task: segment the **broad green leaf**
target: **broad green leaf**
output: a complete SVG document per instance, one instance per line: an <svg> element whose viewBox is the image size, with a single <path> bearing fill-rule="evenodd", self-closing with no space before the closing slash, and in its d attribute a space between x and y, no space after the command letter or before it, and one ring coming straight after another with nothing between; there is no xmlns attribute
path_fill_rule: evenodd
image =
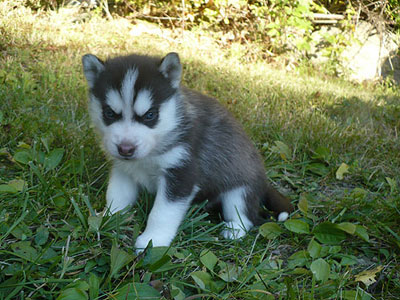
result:
<svg viewBox="0 0 400 300"><path fill-rule="evenodd" d="M375 275L383 269L383 267L381 266L377 266L376 268L369 270L364 271L355 276L355 281L363 282L367 287L376 282Z"/></svg>
<svg viewBox="0 0 400 300"><path fill-rule="evenodd" d="M8 150L7 148L0 148L0 156L12 157L11 156L11 155Z"/></svg>
<svg viewBox="0 0 400 300"><path fill-rule="evenodd" d="M342 230L337 228L335 224L329 222L325 222L316 226L313 231L314 236L322 243L332 245L338 244L343 241L346 237L346 235Z"/></svg>
<svg viewBox="0 0 400 300"><path fill-rule="evenodd" d="M84 291L80 289L76 288L68 288L64 290L63 290L57 298L56 300L85 300L89 299L87 293Z"/></svg>
<svg viewBox="0 0 400 300"><path fill-rule="evenodd" d="M358 263L357 258L356 256L350 255L346 255L344 256L343 256L341 260L340 265L344 266L348 266L357 264Z"/></svg>
<svg viewBox="0 0 400 300"><path fill-rule="evenodd" d="M44 226L42 225L37 229L35 237L35 243L38 245L43 245L47 242L49 234L49 233L48 229Z"/></svg>
<svg viewBox="0 0 400 300"><path fill-rule="evenodd" d="M305 266L306 264L309 260L309 256L308 252L304 250L299 250L301 251L296 252L289 257L288 260L288 265L289 269L293 269L297 267Z"/></svg>
<svg viewBox="0 0 400 300"><path fill-rule="evenodd" d="M306 260L309 256L307 252L308 251L303 250L299 250L301 251L298 251L292 254L288 259L289 260L293 259L306 258Z"/></svg>
<svg viewBox="0 0 400 300"><path fill-rule="evenodd" d="M149 247L145 256L142 261L143 266L146 266L146 268L153 272L162 272L166 270L172 269L178 266L178 264L171 264L171 255L176 251L174 248L164 247Z"/></svg>
<svg viewBox="0 0 400 300"><path fill-rule="evenodd" d="M295 219L289 219L284 222L284 226L289 230L296 233L310 233L309 226L307 223L301 220Z"/></svg>
<svg viewBox="0 0 400 300"><path fill-rule="evenodd" d="M183 300L187 297L186 296L181 289L172 284L171 285L171 295L172 299L177 300Z"/></svg>
<svg viewBox="0 0 400 300"><path fill-rule="evenodd" d="M21 257L29 261L33 261L37 258L38 254L36 249L30 246L30 243L26 241L20 241L22 242L18 242L11 244L11 248L16 255L17 253L17 256Z"/></svg>
<svg viewBox="0 0 400 300"><path fill-rule="evenodd" d="M306 195L302 195L300 198L298 205L299 210L303 213L304 216L307 216L308 212L308 202L305 196Z"/></svg>
<svg viewBox="0 0 400 300"><path fill-rule="evenodd" d="M114 277L118 272L121 268L132 261L132 256L120 249L115 245L113 245L111 251L111 263L110 267L111 277Z"/></svg>
<svg viewBox="0 0 400 300"><path fill-rule="evenodd" d="M48 149L50 149L49 146L49 138L47 137L41 137L40 139L47 152L51 151Z"/></svg>
<svg viewBox="0 0 400 300"><path fill-rule="evenodd" d="M41 164L45 164L46 155L45 152L39 150L38 152L37 150L37 152L34 158L35 158L37 162Z"/></svg>
<svg viewBox="0 0 400 300"><path fill-rule="evenodd" d="M348 222L343 222L341 223L336 225L336 227L352 235L356 232L356 225L353 224Z"/></svg>
<svg viewBox="0 0 400 300"><path fill-rule="evenodd" d="M297 275L303 275L308 274L311 272L308 269L304 268L295 268L294 270L290 272L290 274Z"/></svg>
<svg viewBox="0 0 400 300"><path fill-rule="evenodd" d="M369 236L366 229L362 226L360 225L356 225L355 235L359 236L362 239L367 242L369 242Z"/></svg>
<svg viewBox="0 0 400 300"><path fill-rule="evenodd" d="M237 280L238 280L239 275L239 271L240 271L236 265L229 263L224 263L219 265L224 267L221 268L221 270L218 275L220 278L226 282L233 282Z"/></svg>
<svg viewBox="0 0 400 300"><path fill-rule="evenodd" d="M324 282L329 278L330 272L330 267L328 263L322 258L319 258L311 263L310 269L314 275L317 280L320 281Z"/></svg>
<svg viewBox="0 0 400 300"><path fill-rule="evenodd" d="M330 246L329 249L329 254L336 254L340 252L342 248L341 246Z"/></svg>
<svg viewBox="0 0 400 300"><path fill-rule="evenodd" d="M7 184L1 184L0 187L0 194L3 193L5 193L14 194L18 192L16 188Z"/></svg>
<svg viewBox="0 0 400 300"><path fill-rule="evenodd" d="M336 172L336 177L338 180L342 180L344 176L344 174L348 173L349 171L349 166L347 164L343 163L339 166L339 167Z"/></svg>
<svg viewBox="0 0 400 300"><path fill-rule="evenodd" d="M89 216L88 219L89 230L91 230L95 232L98 232L102 223L102 221L103 217L100 215L98 216Z"/></svg>
<svg viewBox="0 0 400 300"><path fill-rule="evenodd" d="M54 203L57 207L63 207L67 204L67 200L63 197L57 197L53 199Z"/></svg>
<svg viewBox="0 0 400 300"><path fill-rule="evenodd" d="M82 280L77 280L67 285L66 288L76 288L85 291L89 290L89 285L86 281Z"/></svg>
<svg viewBox="0 0 400 300"><path fill-rule="evenodd" d="M19 179L15 179L10 181L6 184L1 184L0 187L0 193L10 193L14 194L22 191L26 185L26 182L23 180Z"/></svg>
<svg viewBox="0 0 400 300"><path fill-rule="evenodd" d="M18 239L23 240L24 240L27 238L32 236L32 232L28 226L23 222L22 222L16 226L11 232L12 235Z"/></svg>
<svg viewBox="0 0 400 300"><path fill-rule="evenodd" d="M100 280L94 273L90 273L89 280L89 293L90 299L97 299L99 294Z"/></svg>
<svg viewBox="0 0 400 300"><path fill-rule="evenodd" d="M320 146L315 150L314 154L315 153L312 157L314 159L316 159L328 162L329 161L331 156L330 151L328 148L321 146Z"/></svg>
<svg viewBox="0 0 400 300"><path fill-rule="evenodd" d="M55 258L60 254L56 252L56 251L51 248L47 248L47 249L43 255L41 257L42 260L47 260Z"/></svg>
<svg viewBox="0 0 400 300"><path fill-rule="evenodd" d="M347 290L343 291L340 295L342 300L368 300L372 299L371 295L366 292L360 288L356 289L358 290ZM376 299L375 297L374 299Z"/></svg>
<svg viewBox="0 0 400 300"><path fill-rule="evenodd" d="M192 273L190 275L198 286L203 290L208 290L212 279L210 274L206 272L202 271L196 271Z"/></svg>
<svg viewBox="0 0 400 300"><path fill-rule="evenodd" d="M8 182L9 187L10 186L13 187L19 192L23 190L26 186L26 182L24 180L20 179L15 179Z"/></svg>
<svg viewBox="0 0 400 300"><path fill-rule="evenodd" d="M312 258L318 258L320 255L322 247L313 237L310 242L307 249L308 252Z"/></svg>
<svg viewBox="0 0 400 300"><path fill-rule="evenodd" d="M47 170L51 170L57 167L61 161L63 157L64 153L64 149L62 148L58 148L53 150L46 156L44 163L44 166Z"/></svg>
<svg viewBox="0 0 400 300"><path fill-rule="evenodd" d="M171 258L177 250L173 247L152 247L152 241L150 241L145 253L145 257L139 261L136 267L144 267L152 272L162 272L176 268L180 266L180 264L174 264L171 262ZM136 229L133 229L137 232L137 236L139 232L139 228Z"/></svg>
<svg viewBox="0 0 400 300"><path fill-rule="evenodd" d="M17 147L23 149L30 149L31 147L30 145L22 141L18 142L18 143Z"/></svg>
<svg viewBox="0 0 400 300"><path fill-rule="evenodd" d="M217 256L212 252L209 250L203 250L200 255L200 260L203 265L208 269L212 272L218 260Z"/></svg>
<svg viewBox="0 0 400 300"><path fill-rule="evenodd" d="M169 265L171 264L167 264L171 261L171 256L168 255L164 249L164 255L158 260L149 266L149 270L153 272L161 272L169 269L174 267ZM155 249L157 248L153 248L151 249Z"/></svg>
<svg viewBox="0 0 400 300"><path fill-rule="evenodd" d="M322 246L320 253L319 257L320 256L321 257L325 257L329 255L330 253L331 246Z"/></svg>
<svg viewBox="0 0 400 300"><path fill-rule="evenodd" d="M27 164L32 160L32 156L30 151L24 150L16 152L13 158L14 158L14 160L22 164Z"/></svg>
<svg viewBox="0 0 400 300"><path fill-rule="evenodd" d="M137 299L143 300L141 299L151 300L160 299L161 297L160 293L155 289L146 283L130 283L117 290L116 294L111 297L111 299L120 300L133 300Z"/></svg>
<svg viewBox="0 0 400 300"><path fill-rule="evenodd" d="M259 227L259 231L262 236L268 239L273 239L277 237L285 231L276 223L270 222L264 224Z"/></svg>

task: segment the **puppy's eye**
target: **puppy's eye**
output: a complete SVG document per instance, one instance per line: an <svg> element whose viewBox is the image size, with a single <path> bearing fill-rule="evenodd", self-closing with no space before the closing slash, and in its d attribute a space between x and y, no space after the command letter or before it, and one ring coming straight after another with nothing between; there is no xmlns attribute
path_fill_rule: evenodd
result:
<svg viewBox="0 0 400 300"><path fill-rule="evenodd" d="M157 112L153 111L149 111L143 116L143 120L149 122L154 120L157 116Z"/></svg>
<svg viewBox="0 0 400 300"><path fill-rule="evenodd" d="M103 113L104 117L109 120L115 119L117 115L110 107L106 107L105 109L104 107Z"/></svg>

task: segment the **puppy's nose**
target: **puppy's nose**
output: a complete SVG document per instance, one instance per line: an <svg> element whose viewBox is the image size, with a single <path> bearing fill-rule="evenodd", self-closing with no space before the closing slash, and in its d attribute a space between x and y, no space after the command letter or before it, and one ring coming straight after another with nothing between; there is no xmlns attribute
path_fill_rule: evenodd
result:
<svg viewBox="0 0 400 300"><path fill-rule="evenodd" d="M123 142L117 146L119 154L124 157L128 157L132 156L135 151L135 146L132 144L127 142Z"/></svg>

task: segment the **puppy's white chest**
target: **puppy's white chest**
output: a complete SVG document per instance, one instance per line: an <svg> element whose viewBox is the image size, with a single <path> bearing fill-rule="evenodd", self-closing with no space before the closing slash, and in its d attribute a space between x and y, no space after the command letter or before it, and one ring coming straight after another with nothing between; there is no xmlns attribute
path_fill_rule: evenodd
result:
<svg viewBox="0 0 400 300"><path fill-rule="evenodd" d="M141 160L143 161L126 162L122 162L118 163L117 167L123 170L132 180L134 182L151 193L155 193L157 190L158 183L161 173L160 167L152 160Z"/></svg>
<svg viewBox="0 0 400 300"><path fill-rule="evenodd" d="M135 161L119 161L115 166L129 176L136 183L147 190L151 193L155 193L157 190L160 178L162 177L165 170L170 168L179 167L185 159L187 159L189 155L185 147L181 145L178 145L160 155Z"/></svg>

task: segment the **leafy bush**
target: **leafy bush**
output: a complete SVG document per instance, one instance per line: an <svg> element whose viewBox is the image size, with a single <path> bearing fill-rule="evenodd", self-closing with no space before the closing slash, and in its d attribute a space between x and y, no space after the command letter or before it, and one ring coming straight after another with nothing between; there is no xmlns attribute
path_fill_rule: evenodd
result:
<svg viewBox="0 0 400 300"><path fill-rule="evenodd" d="M168 27L183 27L189 29L197 27L225 34L227 39L239 41L255 41L263 43L270 49L276 51L283 48L287 35L291 34L293 28L304 33L308 33L313 29L313 25L309 18L314 10L320 7L312 1L308 0L291 1L287 0L255 0L251 1L239 0L218 0L210 1L206 0L186 1L177 0L167 1L117 0L111 7L117 12L125 14L130 11L129 16L136 18L142 18L159 22Z"/></svg>
<svg viewBox="0 0 400 300"><path fill-rule="evenodd" d="M353 26L356 16L366 19L375 24L380 29L387 27L397 31L400 27L400 0L378 1L367 0L361 1L343 1L323 0L319 1L303 0L195 0L188 1L176 0L72 0L68 1L58 0L47 1L39 0L24 0L33 9L54 9L66 4L80 5L90 7L97 3L97 11L106 13L107 17L111 17L111 13L136 19L143 19L160 24L164 27L190 29L199 28L210 32L225 44L233 42L246 43L255 42L257 46L256 55L269 56L283 53L289 50L302 57L308 54L312 46L312 40L311 33L319 27L312 22L313 13L337 13L342 14L346 17L340 24L346 27ZM336 70L337 56L344 48L346 41L333 42L328 57ZM330 40L338 40L333 35Z"/></svg>

